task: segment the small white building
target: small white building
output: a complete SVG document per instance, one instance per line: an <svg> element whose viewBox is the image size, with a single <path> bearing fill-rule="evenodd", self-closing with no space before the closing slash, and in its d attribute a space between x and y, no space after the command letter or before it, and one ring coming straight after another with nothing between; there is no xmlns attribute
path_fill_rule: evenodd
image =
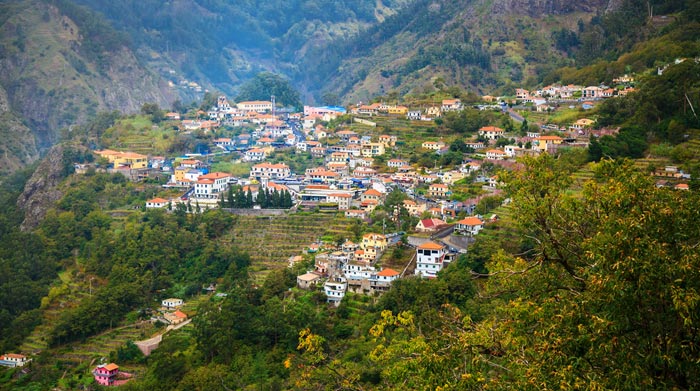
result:
<svg viewBox="0 0 700 391"><path fill-rule="evenodd" d="M266 155L265 150L258 148L253 148L245 152L244 160L249 161L262 161L264 160Z"/></svg>
<svg viewBox="0 0 700 391"><path fill-rule="evenodd" d="M26 356L19 354L8 353L0 356L0 366L10 367L14 368L15 367L22 367L32 360L26 357Z"/></svg>
<svg viewBox="0 0 700 391"><path fill-rule="evenodd" d="M365 262L347 262L343 267L343 273L347 279L352 280L358 280L369 279L376 273L376 269L372 266L368 266Z"/></svg>
<svg viewBox="0 0 700 391"><path fill-rule="evenodd" d="M500 160L504 160L507 156L507 155L504 151L496 149L493 149L486 151L486 157L487 159Z"/></svg>
<svg viewBox="0 0 700 391"><path fill-rule="evenodd" d="M161 198L155 198L148 200L146 203L146 208L163 208L169 205L170 204L170 200L165 199Z"/></svg>
<svg viewBox="0 0 700 391"><path fill-rule="evenodd" d="M334 306L338 306L344 297L347 290L347 279L344 277L335 276L337 277L331 277L328 281L324 283L324 291L327 297L327 302L333 304Z"/></svg>
<svg viewBox="0 0 700 391"><path fill-rule="evenodd" d="M168 298L170 299L166 299L162 300L162 306L168 309L175 309L183 305L184 303L182 299L176 298Z"/></svg>
<svg viewBox="0 0 700 391"><path fill-rule="evenodd" d="M483 229L484 222L476 216L471 216L457 222L455 226L455 230L460 233L472 236L477 235L480 230Z"/></svg>

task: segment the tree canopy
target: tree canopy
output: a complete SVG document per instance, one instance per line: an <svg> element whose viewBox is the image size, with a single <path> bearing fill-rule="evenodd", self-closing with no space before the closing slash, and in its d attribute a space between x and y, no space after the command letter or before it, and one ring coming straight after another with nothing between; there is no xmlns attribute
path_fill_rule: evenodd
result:
<svg viewBox="0 0 700 391"><path fill-rule="evenodd" d="M295 90L287 79L277 74L266 72L258 74L253 78L241 86L239 93L236 98L237 101L256 100L269 100L273 94L277 102L285 106L291 106L299 109L302 105L300 98L299 92Z"/></svg>

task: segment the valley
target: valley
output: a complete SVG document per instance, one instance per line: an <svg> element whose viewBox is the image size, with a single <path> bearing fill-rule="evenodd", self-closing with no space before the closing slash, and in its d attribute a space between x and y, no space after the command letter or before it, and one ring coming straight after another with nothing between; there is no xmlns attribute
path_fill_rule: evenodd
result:
<svg viewBox="0 0 700 391"><path fill-rule="evenodd" d="M700 183L700 8L691 1L534 1L509 0L241 3L207 0L116 2L70 0L16 0L0 3L0 115L4 120L0 176L0 364L0 390L186 390L597 389L690 390L698 387L698 211Z"/></svg>

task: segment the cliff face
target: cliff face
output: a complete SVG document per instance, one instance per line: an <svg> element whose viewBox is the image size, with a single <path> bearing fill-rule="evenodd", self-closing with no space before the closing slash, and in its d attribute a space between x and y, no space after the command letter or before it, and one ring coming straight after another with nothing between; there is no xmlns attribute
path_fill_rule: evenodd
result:
<svg viewBox="0 0 700 391"><path fill-rule="evenodd" d="M35 229L43 219L47 212L63 195L58 186L64 178L63 173L63 158L66 148L79 148L85 151L84 147L69 146L69 147L59 144L50 149L33 174L32 177L28 180L22 193L18 198L17 203L18 207L24 210L25 214L25 218L21 226L21 230L28 231Z"/></svg>
<svg viewBox="0 0 700 391"><path fill-rule="evenodd" d="M60 129L84 122L100 111L115 110L126 112L136 112L145 102L154 102L166 107L175 99L174 92L155 75L142 66L131 51L123 45L116 45L112 48L86 50L87 45L93 45L74 21L64 15L54 6L38 0L26 0L0 4L0 73L0 103L6 113L13 113L19 121L11 126L25 150L20 150L17 146L9 147L7 138L0 140L0 148L6 152L0 159L0 169L20 166L37 158L40 150L48 148L58 140ZM2 124L0 129L10 133L8 124ZM21 129L22 123L32 131Z"/></svg>
<svg viewBox="0 0 700 391"><path fill-rule="evenodd" d="M34 136L31 132L10 109L8 98L5 90L0 85L0 141L0 171L0 175L17 170L22 167L35 161L39 155Z"/></svg>

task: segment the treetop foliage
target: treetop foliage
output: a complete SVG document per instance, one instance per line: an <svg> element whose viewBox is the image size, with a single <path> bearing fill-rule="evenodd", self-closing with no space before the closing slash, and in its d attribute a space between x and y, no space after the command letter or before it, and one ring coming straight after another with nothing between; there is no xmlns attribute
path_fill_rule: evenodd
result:
<svg viewBox="0 0 700 391"><path fill-rule="evenodd" d="M288 80L279 75L267 72L263 72L258 74L252 79L241 86L239 93L235 101L260 100L269 101L274 94L277 102L284 106L291 106L300 109L302 105L299 94L290 84Z"/></svg>

